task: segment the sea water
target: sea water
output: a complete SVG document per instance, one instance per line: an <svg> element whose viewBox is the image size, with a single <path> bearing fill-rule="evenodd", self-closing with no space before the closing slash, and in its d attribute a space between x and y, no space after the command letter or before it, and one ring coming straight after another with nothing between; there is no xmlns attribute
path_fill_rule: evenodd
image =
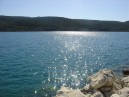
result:
<svg viewBox="0 0 129 97"><path fill-rule="evenodd" d="M102 69L111 69L116 72L121 73L122 69L129 67L129 32L88 32L82 31L78 32L74 31L59 31L51 32L47 32L1 32L0 35L0 97L53 97L58 89L62 86L66 86L74 89L81 88L88 83L87 78L92 74Z"/></svg>

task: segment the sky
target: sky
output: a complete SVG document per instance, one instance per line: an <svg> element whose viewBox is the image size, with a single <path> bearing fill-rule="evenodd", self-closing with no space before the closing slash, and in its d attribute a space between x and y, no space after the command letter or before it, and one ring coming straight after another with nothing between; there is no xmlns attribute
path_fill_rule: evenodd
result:
<svg viewBox="0 0 129 97"><path fill-rule="evenodd" d="M41 16L39 17L48 16L56 16L69 18L76 19L84 19L101 20L106 20L121 21L125 21L129 20L129 0L0 0L0 15L15 16L25 16L34 17Z"/></svg>

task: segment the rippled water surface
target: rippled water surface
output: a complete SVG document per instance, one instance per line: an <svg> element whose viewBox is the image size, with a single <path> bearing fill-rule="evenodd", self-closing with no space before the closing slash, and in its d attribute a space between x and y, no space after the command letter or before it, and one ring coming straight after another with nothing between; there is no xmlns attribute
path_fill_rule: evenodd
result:
<svg viewBox="0 0 129 97"><path fill-rule="evenodd" d="M87 84L86 78L90 75L94 73L103 68L107 68L112 69L117 72L121 72L121 68L129 67L129 32L68 32L62 31L64 32L1 32L0 35L0 97L51 97L55 95L55 91L61 87L62 85L70 87L75 89L80 88Z"/></svg>

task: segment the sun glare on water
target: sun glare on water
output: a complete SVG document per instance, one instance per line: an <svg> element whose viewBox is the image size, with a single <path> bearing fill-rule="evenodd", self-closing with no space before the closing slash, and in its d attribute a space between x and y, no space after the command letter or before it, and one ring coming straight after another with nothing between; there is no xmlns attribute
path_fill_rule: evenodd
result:
<svg viewBox="0 0 129 97"><path fill-rule="evenodd" d="M80 42L82 36L87 37L92 36L96 36L96 33L94 32L87 32L81 31L83 32L77 31L63 31L59 32L56 32L57 35L61 35L65 37L62 39L61 37L57 37L60 39L57 39L61 42L61 46L62 44L67 50L68 51L76 51L80 49L78 48L82 47L82 44Z"/></svg>
<svg viewBox="0 0 129 97"><path fill-rule="evenodd" d="M70 35L84 35L84 33L82 32L70 31L66 32L63 32L63 34Z"/></svg>
<svg viewBox="0 0 129 97"><path fill-rule="evenodd" d="M60 87L58 86L65 86L76 89L83 87L86 83L86 79L85 79L88 75L88 73L92 73L93 71L92 67L91 69L92 64L90 64L90 68L88 63L85 59L88 55L93 56L90 54L95 54L93 53L94 51L92 43L93 45L93 43L89 41L89 38L100 35L99 34L99 33L94 32L76 31L58 31L50 34L53 34L54 40L59 44L56 44L56 45L58 49L57 57L54 58L51 63L49 63L47 68L48 76L46 81L42 83L44 84L48 83L48 85L46 85L46 88L49 88L49 84L52 84L51 89L55 91L56 90ZM57 51L55 48L52 48L52 50ZM89 52L86 51L90 50L89 51ZM35 93L37 93L36 90Z"/></svg>
<svg viewBox="0 0 129 97"><path fill-rule="evenodd" d="M55 33L62 35L75 36L95 36L99 34L95 32L90 32L86 31L88 32L80 31L62 31L60 32L60 31Z"/></svg>

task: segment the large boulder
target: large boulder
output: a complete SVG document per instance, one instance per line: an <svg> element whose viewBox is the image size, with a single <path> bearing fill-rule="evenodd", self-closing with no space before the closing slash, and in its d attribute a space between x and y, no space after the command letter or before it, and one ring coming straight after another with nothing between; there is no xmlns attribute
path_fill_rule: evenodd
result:
<svg viewBox="0 0 129 97"><path fill-rule="evenodd" d="M123 87L129 87L129 76L122 78L122 80L121 80L123 84Z"/></svg>
<svg viewBox="0 0 129 97"><path fill-rule="evenodd" d="M121 95L119 96L122 97L129 97L129 88L127 87L125 87L120 90L118 90L117 94Z"/></svg>
<svg viewBox="0 0 129 97"><path fill-rule="evenodd" d="M110 70L105 69L103 70L102 70L98 72L92 76L90 78L90 85L95 89L97 89L104 86L112 86L115 80L115 74Z"/></svg>
<svg viewBox="0 0 129 97"><path fill-rule="evenodd" d="M85 95L79 90L74 90L67 87L63 87L63 85L60 90L57 91L56 97L90 97L90 94Z"/></svg>

